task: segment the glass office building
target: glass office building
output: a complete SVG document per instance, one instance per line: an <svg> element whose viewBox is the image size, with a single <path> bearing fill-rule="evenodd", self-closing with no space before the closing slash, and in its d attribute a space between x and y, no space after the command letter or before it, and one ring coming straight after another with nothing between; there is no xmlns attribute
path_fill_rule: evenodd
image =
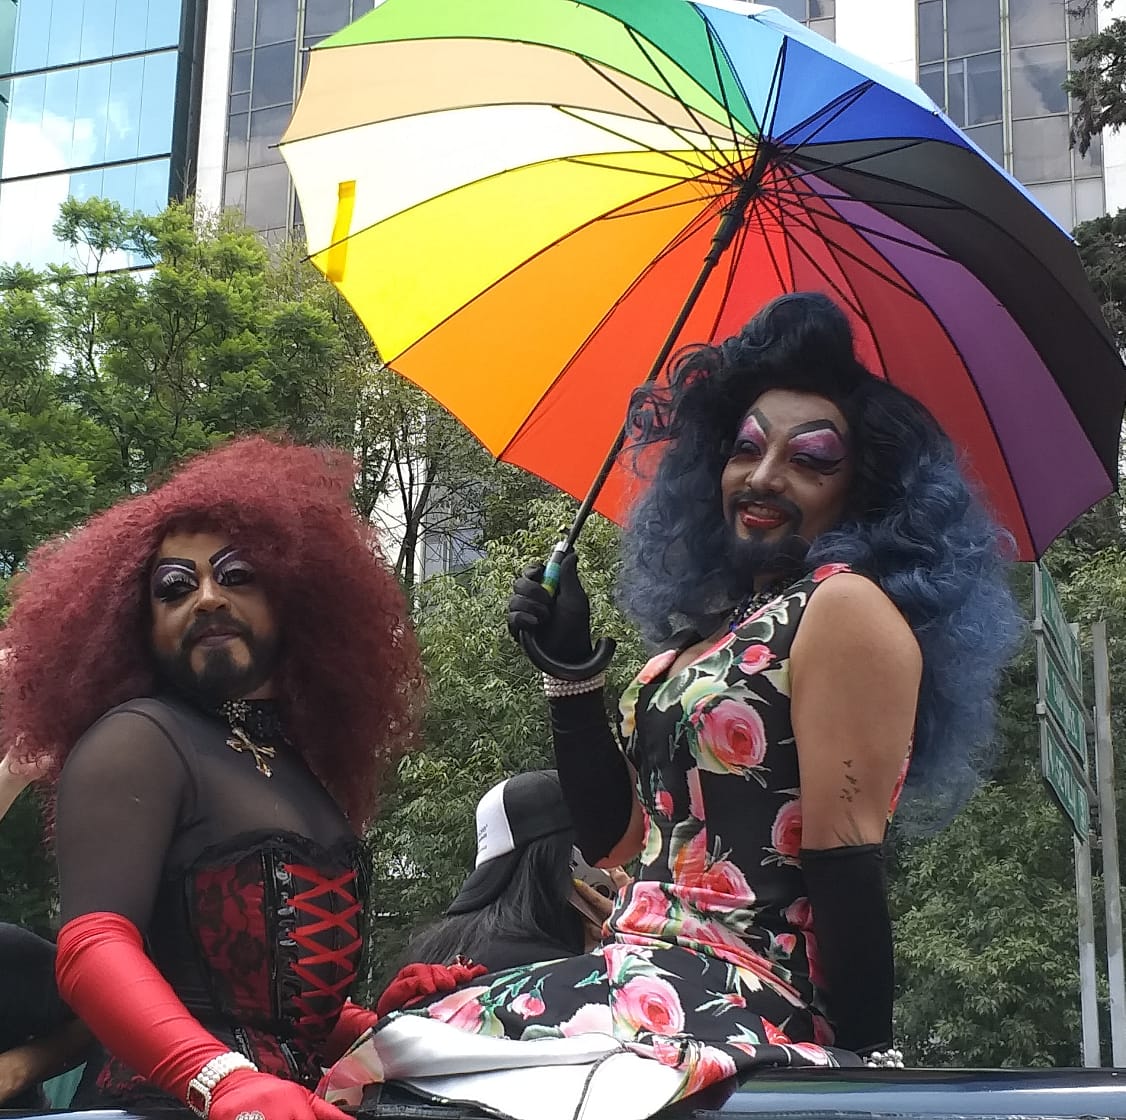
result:
<svg viewBox="0 0 1126 1120"><path fill-rule="evenodd" d="M0 112L3 116L0 155L0 261L42 265L65 257L50 231L65 198L108 197L131 209L155 212L190 189L192 57L196 36L196 0L0 0Z"/></svg>
<svg viewBox="0 0 1126 1120"><path fill-rule="evenodd" d="M1102 140L1098 136L1084 159L1069 147L1069 99L1061 87L1068 69L1072 43L1096 31L1097 5L1079 0L917 0L918 82L979 145L1032 191L1045 207L1067 228L1105 213Z"/></svg>
<svg viewBox="0 0 1126 1120"><path fill-rule="evenodd" d="M235 0L223 204L241 210L250 226L272 236L283 236L301 219L286 167L276 146L289 121L306 68L309 48L373 8L373 0Z"/></svg>

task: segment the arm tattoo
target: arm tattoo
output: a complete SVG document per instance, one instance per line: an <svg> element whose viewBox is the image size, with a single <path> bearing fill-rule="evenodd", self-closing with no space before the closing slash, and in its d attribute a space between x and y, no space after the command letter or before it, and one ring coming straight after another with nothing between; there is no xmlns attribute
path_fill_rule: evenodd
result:
<svg viewBox="0 0 1126 1120"><path fill-rule="evenodd" d="M845 768L845 780L839 795L840 799L851 804L860 791L858 781L850 771L853 765L853 760L849 759L842 762Z"/></svg>

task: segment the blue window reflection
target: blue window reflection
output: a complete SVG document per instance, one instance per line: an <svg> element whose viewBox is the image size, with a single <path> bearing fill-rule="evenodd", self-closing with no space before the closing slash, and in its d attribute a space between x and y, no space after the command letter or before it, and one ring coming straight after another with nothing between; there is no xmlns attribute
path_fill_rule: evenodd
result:
<svg viewBox="0 0 1126 1120"><path fill-rule="evenodd" d="M178 46L180 37L181 3L177 0L148 0L148 13L145 48L151 50ZM87 0L88 5L92 0Z"/></svg>
<svg viewBox="0 0 1126 1120"><path fill-rule="evenodd" d="M182 0L18 0L16 15L16 34L12 70L17 72L108 58L117 55L177 47L179 42ZM0 63L7 69L5 58Z"/></svg>
<svg viewBox="0 0 1126 1120"><path fill-rule="evenodd" d="M111 64L109 95L104 110L107 126L106 157L108 161L131 159L138 155L136 112L143 83L145 58L119 59Z"/></svg>
<svg viewBox="0 0 1126 1120"><path fill-rule="evenodd" d="M52 66L62 65L74 61L80 57L81 33L83 18L83 0L53 0L48 46L47 65ZM20 6L26 6L26 0Z"/></svg>
<svg viewBox="0 0 1126 1120"><path fill-rule="evenodd" d="M109 102L111 68L108 63L77 68L78 94L74 126L74 162L79 165L97 164L106 161L107 123L107 113L103 111Z"/></svg>
<svg viewBox="0 0 1126 1120"><path fill-rule="evenodd" d="M80 59L96 59L108 57L113 53L113 38L114 20L111 12L106 12L106 6L87 2L84 8L82 17L80 55Z"/></svg>
<svg viewBox="0 0 1126 1120"><path fill-rule="evenodd" d="M114 23L113 54L123 54L145 50L148 12L148 0L117 0Z"/></svg>
<svg viewBox="0 0 1126 1120"><path fill-rule="evenodd" d="M52 5L51 0L42 0L38 3L32 3L23 0L18 4L17 17L16 42L13 67L17 71L43 67L47 65Z"/></svg>
<svg viewBox="0 0 1126 1120"><path fill-rule="evenodd" d="M136 180L133 207L148 214L158 213L168 205L171 191L169 158L136 164Z"/></svg>
<svg viewBox="0 0 1126 1120"><path fill-rule="evenodd" d="M3 151L2 173L4 179L59 170L69 167L163 155L170 151L174 111L177 64L176 51L164 52L18 77L12 81L11 106Z"/></svg>
<svg viewBox="0 0 1126 1120"><path fill-rule="evenodd" d="M178 60L175 51L147 55L144 61L144 72L141 93L138 133L138 155L144 156L167 152L171 149L172 127L174 110L177 64Z"/></svg>

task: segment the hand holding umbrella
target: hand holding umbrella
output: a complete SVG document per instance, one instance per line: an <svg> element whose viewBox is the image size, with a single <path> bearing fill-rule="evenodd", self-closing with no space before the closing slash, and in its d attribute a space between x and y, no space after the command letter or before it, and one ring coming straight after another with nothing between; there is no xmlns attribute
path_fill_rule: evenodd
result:
<svg viewBox="0 0 1126 1120"><path fill-rule="evenodd" d="M577 574L577 555L562 542L553 553L546 567L539 564L528 566L515 582L507 613L508 630L522 646L534 665L553 676L567 680L588 679L605 669L614 653L615 644L612 639L602 638L592 648L589 600Z"/></svg>

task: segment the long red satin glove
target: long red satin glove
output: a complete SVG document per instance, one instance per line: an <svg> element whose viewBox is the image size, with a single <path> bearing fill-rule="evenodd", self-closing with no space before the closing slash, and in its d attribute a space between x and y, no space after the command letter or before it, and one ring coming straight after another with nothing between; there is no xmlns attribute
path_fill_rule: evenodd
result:
<svg viewBox="0 0 1126 1120"><path fill-rule="evenodd" d="M387 986L376 1005L376 1016L381 1017L403 1008L424 997L444 992L451 992L461 985L487 972L486 966L456 962L448 965L414 963L403 967Z"/></svg>
<svg viewBox="0 0 1126 1120"><path fill-rule="evenodd" d="M57 944L56 973L60 994L112 1054L165 1091L185 1102L189 1083L208 1061L230 1050L193 1017L144 951L142 937L134 924L117 913L99 912L76 917L61 929ZM259 1111L269 1120L348 1120L343 1113L298 1084L252 1070L238 1070L224 1078L212 1092L210 1120L234 1120L240 1111Z"/></svg>

